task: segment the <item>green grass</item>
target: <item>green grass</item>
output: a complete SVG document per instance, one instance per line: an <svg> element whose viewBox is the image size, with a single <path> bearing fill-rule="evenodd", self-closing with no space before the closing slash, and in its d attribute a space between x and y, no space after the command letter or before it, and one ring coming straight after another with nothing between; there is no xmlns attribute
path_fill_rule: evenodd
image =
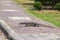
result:
<svg viewBox="0 0 60 40"><path fill-rule="evenodd" d="M38 13L34 11L30 10L29 10L32 14L33 15L39 18L52 23L57 26L60 27L60 13L54 14L56 13L51 13L47 12L43 13Z"/></svg>
<svg viewBox="0 0 60 40"><path fill-rule="evenodd" d="M28 0L12 0L18 3L19 4L30 3L34 3L34 1Z"/></svg>
<svg viewBox="0 0 60 40"><path fill-rule="evenodd" d="M12 0L19 4L22 2L19 0Z"/></svg>

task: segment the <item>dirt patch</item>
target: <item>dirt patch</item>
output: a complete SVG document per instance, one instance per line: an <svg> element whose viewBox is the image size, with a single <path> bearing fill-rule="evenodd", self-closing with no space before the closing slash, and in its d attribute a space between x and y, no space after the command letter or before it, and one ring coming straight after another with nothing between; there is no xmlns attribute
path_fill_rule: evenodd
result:
<svg viewBox="0 0 60 40"><path fill-rule="evenodd" d="M43 10L37 11L36 9L36 12L45 13L45 12L48 13L52 13L55 14L53 13L58 14L60 13L60 11L54 10Z"/></svg>

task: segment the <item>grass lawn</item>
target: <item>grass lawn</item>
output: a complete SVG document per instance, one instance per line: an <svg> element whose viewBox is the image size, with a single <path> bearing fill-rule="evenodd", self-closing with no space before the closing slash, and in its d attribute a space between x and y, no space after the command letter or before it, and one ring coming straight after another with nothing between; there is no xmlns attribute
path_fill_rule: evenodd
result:
<svg viewBox="0 0 60 40"><path fill-rule="evenodd" d="M33 15L39 18L52 23L57 26L60 27L60 11L48 10L35 11L29 10Z"/></svg>
<svg viewBox="0 0 60 40"><path fill-rule="evenodd" d="M33 15L39 18L40 19L42 19L46 21L50 22L59 27L60 27L60 11L54 10L39 10L41 11L35 10L31 10L30 7L32 6L27 5L26 7L24 4L25 8L27 8L27 11L31 12L32 14ZM22 0L23 1L19 0L15 0L17 3L22 4L26 1L28 3L32 3L30 1Z"/></svg>
<svg viewBox="0 0 60 40"><path fill-rule="evenodd" d="M12 0L18 3L19 4L30 3L34 3L34 1L28 0Z"/></svg>

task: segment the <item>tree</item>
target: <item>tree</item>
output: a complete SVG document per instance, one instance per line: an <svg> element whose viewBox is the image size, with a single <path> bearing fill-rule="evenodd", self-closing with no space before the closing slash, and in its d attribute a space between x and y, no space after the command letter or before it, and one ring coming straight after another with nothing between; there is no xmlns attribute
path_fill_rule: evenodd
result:
<svg viewBox="0 0 60 40"><path fill-rule="evenodd" d="M42 0L40 0L35 0L35 2L38 2Z"/></svg>
<svg viewBox="0 0 60 40"><path fill-rule="evenodd" d="M52 0L52 9L54 9L54 7L57 2L57 0Z"/></svg>

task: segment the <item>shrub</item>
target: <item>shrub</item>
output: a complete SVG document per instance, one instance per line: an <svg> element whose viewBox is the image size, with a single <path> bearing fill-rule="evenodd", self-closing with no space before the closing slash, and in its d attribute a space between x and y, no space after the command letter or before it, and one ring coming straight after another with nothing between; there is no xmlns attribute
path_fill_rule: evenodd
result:
<svg viewBox="0 0 60 40"><path fill-rule="evenodd" d="M40 0L35 0L35 2L38 2L42 0Z"/></svg>
<svg viewBox="0 0 60 40"><path fill-rule="evenodd" d="M33 6L37 9L40 10L42 9L42 5L41 2L35 2Z"/></svg>
<svg viewBox="0 0 60 40"><path fill-rule="evenodd" d="M60 3L56 3L55 8L56 9L60 10Z"/></svg>
<svg viewBox="0 0 60 40"><path fill-rule="evenodd" d="M60 2L60 0L57 0L57 2Z"/></svg>

